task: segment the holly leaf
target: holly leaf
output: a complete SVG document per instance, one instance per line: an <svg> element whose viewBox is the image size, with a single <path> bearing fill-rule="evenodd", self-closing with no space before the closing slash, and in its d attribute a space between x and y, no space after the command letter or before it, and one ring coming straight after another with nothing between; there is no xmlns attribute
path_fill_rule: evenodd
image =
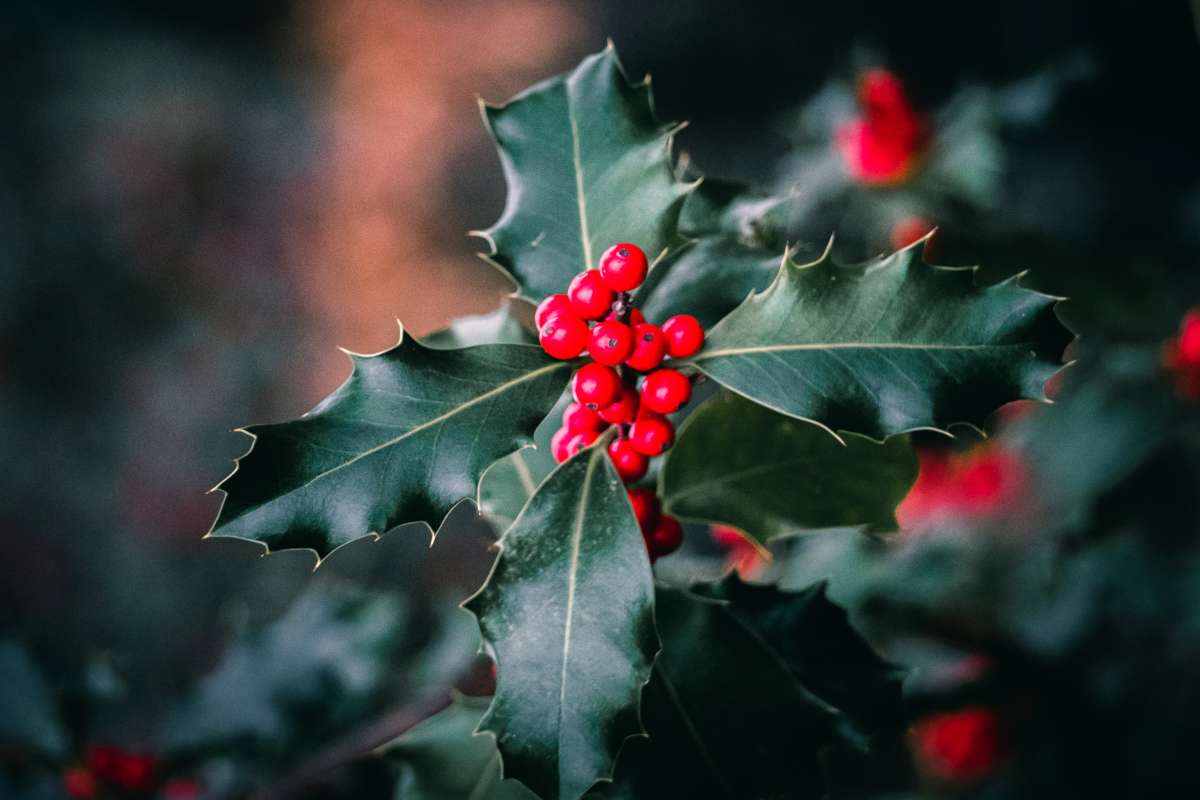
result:
<svg viewBox="0 0 1200 800"><path fill-rule="evenodd" d="M479 483L479 505L481 512L499 532L506 531L541 483L558 466L552 455L552 437L561 424L561 416L564 409L573 399L569 392L564 394L534 432L534 446L522 449L495 463L484 474Z"/></svg>
<svg viewBox="0 0 1200 800"><path fill-rule="evenodd" d="M659 492L667 512L681 517L736 526L763 546L774 538L806 530L842 526L860 526L876 530L897 530L894 511L916 478L917 460L905 438L895 437L882 444L850 434L841 443L817 427L759 406L736 395L726 394L702 405L681 427L674 447L669 451L659 477Z"/></svg>
<svg viewBox="0 0 1200 800"><path fill-rule="evenodd" d="M537 338L522 321L524 317L531 326L533 309L526 303L513 299L492 311L484 314L465 316L452 320L449 326L422 338L422 343L429 347L441 349L452 349L494 343L537 344Z"/></svg>
<svg viewBox="0 0 1200 800"><path fill-rule="evenodd" d="M218 664L194 686L165 722L163 738L166 748L176 753L220 750L232 744L251 745L277 754L300 741L311 743L342 728L367 710L369 703L395 666L391 658L403 634L402 607L396 598L381 594L370 594L346 584L317 584L298 597L281 616L264 627L246 631L232 640Z"/></svg>
<svg viewBox="0 0 1200 800"><path fill-rule="evenodd" d="M338 546L367 535L378 535L401 523L422 521L434 530L457 501L474 495L480 474L494 461L531 441L530 434L559 397L570 371L570 363L554 361L536 346L501 344L437 351L403 335L397 347L374 356L351 355L355 369L345 384L300 420L245 429L255 443L220 487L227 495L209 536L232 536L260 541L272 549L311 548L322 558Z"/></svg>
<svg viewBox="0 0 1200 800"><path fill-rule="evenodd" d="M806 690L758 634L732 613L728 603L662 587L658 591L655 614L663 646L644 696L642 714L650 740L633 740L621 756L616 787L605 796L737 798L760 797L822 797L823 787L818 757L820 748L831 738L836 711Z"/></svg>
<svg viewBox="0 0 1200 800"><path fill-rule="evenodd" d="M491 699L456 695L450 706L416 726L392 742L380 748L380 753L400 767L396 796L408 800L456 800L463 797L472 800L536 800L536 795L514 780L503 780L500 754L493 737L474 733Z"/></svg>
<svg viewBox="0 0 1200 800"><path fill-rule="evenodd" d="M643 540L624 487L606 453L607 436L558 467L539 488L499 542L500 553L485 586L464 605L477 616L486 646L497 662L498 682L495 697L478 730L495 733L506 771L546 799L579 798L597 781L609 780L617 753L626 739L642 732L638 705L658 645L654 629L653 581Z"/></svg>
<svg viewBox="0 0 1200 800"><path fill-rule="evenodd" d="M649 80L634 86L627 81L611 43L603 52L585 58L575 70L534 86L502 106L482 105L484 119L496 143L508 186L508 200L499 220L486 231L473 232L490 245L486 257L513 275L522 296L536 301L565 289L574 275L596 265L600 254L615 242L636 242L651 259L683 243L675 228L683 198L694 185L676 180L671 166L671 142L679 126L662 124L655 118Z"/></svg>
<svg viewBox="0 0 1200 800"><path fill-rule="evenodd" d="M806 688L853 719L865 733L904 723L901 689L903 670L880 657L852 626L845 610L828 599L824 581L797 591L782 591L774 585L745 583L735 572L719 583L696 587L694 591L709 597L726 601L730 612L762 639Z"/></svg>
<svg viewBox="0 0 1200 800"><path fill-rule="evenodd" d="M696 316L704 327L710 327L731 311L751 293L766 288L777 271L786 242L772 212L780 201L738 182L707 178L685 201L679 223L680 233L694 240L655 270L636 296L636 302L649 320L660 323L677 314L686 313Z"/></svg>
<svg viewBox="0 0 1200 800"><path fill-rule="evenodd" d="M933 266L922 261L917 245L860 266L835 266L828 252L811 264L798 265L787 255L768 289L749 297L709 332L705 348L690 361L720 384L760 404L835 431L850 431L877 438L922 428L945 429L952 423L982 424L987 415L1006 402L1021 398L1044 399L1044 383L1060 366L1061 354L1072 336L1054 314L1056 298L1020 287L1016 277L988 287L975 285L974 270Z"/></svg>
<svg viewBox="0 0 1200 800"><path fill-rule="evenodd" d="M26 648L14 640L0 641L0 749L14 752L31 751L42 756L57 758L63 756L67 747L67 738L61 722L52 692Z"/></svg>

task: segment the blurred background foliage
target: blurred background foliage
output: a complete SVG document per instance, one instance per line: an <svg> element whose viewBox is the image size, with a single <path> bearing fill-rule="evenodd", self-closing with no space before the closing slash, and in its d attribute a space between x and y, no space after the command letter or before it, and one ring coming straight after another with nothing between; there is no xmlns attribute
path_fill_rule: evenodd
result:
<svg viewBox="0 0 1200 800"><path fill-rule="evenodd" d="M11 0L0 22L0 86L7 101L0 146L0 420L8 466L0 475L1 671L23 690L6 694L50 708L43 754L17 760L22 781L41 763L74 764L97 741L148 751L171 746L209 788L226 785L201 744L174 741L181 714L217 715L221 736L251 737L226 708L245 712L245 728L269 732L274 713L301 714L309 737L252 747L254 767L232 772L264 785L307 788L309 777L290 775L302 753L327 752L347 730L419 707L448 686L485 682L454 608L487 573L489 533L468 507L459 508L434 549L417 529L346 547L311 577L312 555L292 551L264 559L251 543L201 540L220 499L206 493L248 443L230 428L295 415L336 386L350 366L333 345L370 353L395 343L395 317L418 336L496 306L508 285L477 261L464 231L488 226L503 207L503 180L473 97L499 101L615 39L631 75L652 72L661 117L690 120L677 145L688 169L793 193L776 235L815 253L837 229L839 256L854 260L889 247L896 224L913 215L937 226L937 262L986 265L990 277L1030 268L1032 286L1073 297L1063 315L1091 340L1161 340L1200 293L1200 176L1191 85L1200 71L1196 21L1188 2L1021 0L1001 4L840 2L628 2L333 0L184 4ZM839 174L831 131L852 105L855 74L874 65L892 68L942 132L939 169L895 192L857 186ZM325 630L332 644L325 662L271 648L301 635L317 642ZM256 710L250 679L278 685L279 704ZM346 701L314 712L307 700L334 685L346 691Z"/></svg>

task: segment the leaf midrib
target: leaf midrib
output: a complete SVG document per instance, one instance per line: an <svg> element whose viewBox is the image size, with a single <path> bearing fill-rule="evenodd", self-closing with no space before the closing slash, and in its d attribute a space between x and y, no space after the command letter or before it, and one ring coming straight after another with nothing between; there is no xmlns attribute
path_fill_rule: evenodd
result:
<svg viewBox="0 0 1200 800"><path fill-rule="evenodd" d="M688 360L697 362L713 358L740 355L777 352L838 350L855 349L874 350L971 351L1022 346L1020 343L965 344L921 343L881 343L859 342L838 342L834 343L809 343L733 348L725 348L702 352Z"/></svg>
<svg viewBox="0 0 1200 800"><path fill-rule="evenodd" d="M582 244L583 264L583 271L590 269L592 264L592 255L583 169L579 129L570 79L564 84L569 125L572 139L572 154L577 204L580 223L580 235Z"/></svg>
<svg viewBox="0 0 1200 800"><path fill-rule="evenodd" d="M561 733L563 728L566 703L567 670L570 653L576 590L576 582L583 535L583 524L586 514L593 476L601 449L592 448L580 490L580 499L571 536L571 549L567 577L567 603L564 624L563 652L560 671L560 700L558 710L558 756L560 791L562 778L561 767L563 758L562 749L563 740Z"/></svg>

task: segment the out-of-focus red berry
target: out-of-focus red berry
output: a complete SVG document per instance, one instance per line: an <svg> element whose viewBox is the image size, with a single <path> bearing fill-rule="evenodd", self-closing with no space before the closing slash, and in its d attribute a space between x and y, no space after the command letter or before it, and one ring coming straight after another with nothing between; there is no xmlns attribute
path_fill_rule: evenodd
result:
<svg viewBox="0 0 1200 800"><path fill-rule="evenodd" d="M907 247L920 240L936 227L926 218L914 215L903 218L894 224L889 235L889 240L893 250L900 250ZM928 254L932 242L932 238L926 245L926 253Z"/></svg>
<svg viewBox="0 0 1200 800"><path fill-rule="evenodd" d="M919 468L917 480L896 510L896 518L902 529L911 530L922 528L941 519L958 516L982 517L1016 509L1022 498L1030 494L1028 470L1023 459L1016 453L988 443L960 455L944 447L923 447L918 450Z"/></svg>
<svg viewBox="0 0 1200 800"><path fill-rule="evenodd" d="M165 783L162 788L162 794L163 800L200 800L202 793L202 788L199 781L191 778L178 778Z"/></svg>
<svg viewBox="0 0 1200 800"><path fill-rule="evenodd" d="M651 557L655 559L669 555L679 548L683 540L683 532L682 527L678 520L663 513L648 540Z"/></svg>
<svg viewBox="0 0 1200 800"><path fill-rule="evenodd" d="M927 148L930 138L928 122L911 106L899 78L885 70L872 70L863 74L859 82L858 99L862 115L841 125L835 133L835 144L851 177L861 183L871 185L889 185L901 183L912 174Z"/></svg>
<svg viewBox="0 0 1200 800"><path fill-rule="evenodd" d="M1177 390L1181 396L1193 400L1200 400L1200 309L1194 309L1186 314L1180 326L1179 335L1175 338L1168 340L1163 347L1163 363L1174 379Z"/></svg>
<svg viewBox="0 0 1200 800"><path fill-rule="evenodd" d="M557 430L553 435L551 441L551 453L557 463L563 463L568 459L570 455L567 449L568 440L576 433L568 428L564 427Z"/></svg>
<svg viewBox="0 0 1200 800"><path fill-rule="evenodd" d="M971 707L951 712L930 714L917 721L910 730L910 744L919 771L927 777L942 782L962 784L975 782L986 777L994 771L1002 755L999 717L992 709L985 707Z"/></svg>
<svg viewBox="0 0 1200 800"><path fill-rule="evenodd" d="M67 794L76 800L94 800L97 796L97 788L95 778L88 769L81 767L77 767L66 770L62 775L62 781L63 787Z"/></svg>

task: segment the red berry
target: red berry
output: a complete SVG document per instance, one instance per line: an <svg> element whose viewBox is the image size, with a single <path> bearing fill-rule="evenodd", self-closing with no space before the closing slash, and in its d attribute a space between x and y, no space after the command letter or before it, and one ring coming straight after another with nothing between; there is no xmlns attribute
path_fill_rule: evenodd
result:
<svg viewBox="0 0 1200 800"><path fill-rule="evenodd" d="M592 328L587 351L597 363L609 365L618 365L634 352L634 342L633 333L629 326L615 320L607 320L597 324Z"/></svg>
<svg viewBox="0 0 1200 800"><path fill-rule="evenodd" d="M652 412L643 411L634 422L629 431L629 438L635 449L647 456L655 456L659 455L671 446L674 440L674 426L665 418Z"/></svg>
<svg viewBox="0 0 1200 800"><path fill-rule="evenodd" d="M117 769L112 781L117 787L132 792L144 792L152 786L157 768L157 760L153 755L139 753L123 754L118 764Z"/></svg>
<svg viewBox="0 0 1200 800"><path fill-rule="evenodd" d="M568 440L576 433L565 427L556 431L553 435L551 441L551 452L556 462L561 463L567 460L569 456L566 447Z"/></svg>
<svg viewBox="0 0 1200 800"><path fill-rule="evenodd" d="M747 541L741 531L731 526L716 524L711 525L711 534L714 542L720 546L727 549L731 549L746 545Z"/></svg>
<svg viewBox="0 0 1200 800"><path fill-rule="evenodd" d="M633 327L646 322L644 315L640 310L635 307L630 309L628 317L627 324ZM618 315L614 312L609 314L605 319L619 321Z"/></svg>
<svg viewBox="0 0 1200 800"><path fill-rule="evenodd" d="M628 439L615 439L608 445L608 453L620 477L627 483L639 480L645 475L649 464L647 457L634 448Z"/></svg>
<svg viewBox="0 0 1200 800"><path fill-rule="evenodd" d="M633 326L634 342L634 351L625 361L628 366L639 371L646 372L656 369L666 355L667 349L667 343L663 333L658 327L647 323L643 323Z"/></svg>
<svg viewBox="0 0 1200 800"><path fill-rule="evenodd" d="M566 441L564 448L569 459L581 450L593 444L599 436L598 431L581 431L572 433Z"/></svg>
<svg viewBox="0 0 1200 800"><path fill-rule="evenodd" d="M626 384L617 400L599 410L599 415L603 421L614 424L631 424L636 417L640 404L638 393Z"/></svg>
<svg viewBox="0 0 1200 800"><path fill-rule="evenodd" d="M628 495L641 530L646 534L653 531L658 523L660 515L660 505L654 490L644 487L637 487L628 489Z"/></svg>
<svg viewBox="0 0 1200 800"><path fill-rule="evenodd" d="M570 312L571 306L567 295L559 293L551 295L544 299L537 307L534 318L536 328L540 330L545 324L551 316L557 313Z"/></svg>
<svg viewBox="0 0 1200 800"><path fill-rule="evenodd" d="M562 312L552 314L540 329L539 341L543 349L552 357L562 360L568 360L579 356L587 346L589 331L587 324L573 313Z"/></svg>
<svg viewBox="0 0 1200 800"><path fill-rule="evenodd" d="M570 283L567 294L572 310L584 319L599 319L610 311L613 301L613 291L602 279L598 270L589 269L575 277Z"/></svg>
<svg viewBox="0 0 1200 800"><path fill-rule="evenodd" d="M662 414L672 414L689 401L691 396L691 384L687 377L676 370L668 368L655 371L644 379L641 390L642 403L652 411Z"/></svg>
<svg viewBox="0 0 1200 800"><path fill-rule="evenodd" d="M619 243L607 249L600 259L599 271L604 281L612 290L620 292L629 292L641 285L645 278L648 270L648 263L644 252L632 243Z"/></svg>
<svg viewBox="0 0 1200 800"><path fill-rule="evenodd" d="M668 354L674 358L685 358L695 354L700 350L704 342L704 332L697 319L693 315L682 314L670 318L660 327L666 339Z"/></svg>
<svg viewBox="0 0 1200 800"><path fill-rule="evenodd" d="M599 431L605 427L604 421L596 411L577 403L571 403L563 411L562 420L564 428L573 432L592 430Z"/></svg>
<svg viewBox="0 0 1200 800"><path fill-rule="evenodd" d="M659 522L655 527L648 540L648 545L653 558L659 558L670 554L679 548L683 540L683 534L682 527L678 520L666 514L660 516Z"/></svg>
<svg viewBox="0 0 1200 800"><path fill-rule="evenodd" d="M932 230L935 226L928 220L919 216L909 216L901 219L892 226L889 235L889 239L892 249L900 250L918 241ZM930 243L926 243L927 251Z"/></svg>
<svg viewBox="0 0 1200 800"><path fill-rule="evenodd" d="M610 367L602 364L587 363L576 372L572 384L573 397L577 402L591 410L597 410L609 405L618 398L624 386L616 371Z"/></svg>
<svg viewBox="0 0 1200 800"><path fill-rule="evenodd" d="M91 773L87 769L79 767L69 769L63 773L62 778L63 786L68 795L77 800L95 800L97 793L96 782Z"/></svg>
<svg viewBox="0 0 1200 800"><path fill-rule="evenodd" d="M916 721L910 730L910 743L919 770L929 777L943 782L964 784L980 780L994 771L1003 753L1000 717L991 708L976 706L954 711L930 714Z"/></svg>

